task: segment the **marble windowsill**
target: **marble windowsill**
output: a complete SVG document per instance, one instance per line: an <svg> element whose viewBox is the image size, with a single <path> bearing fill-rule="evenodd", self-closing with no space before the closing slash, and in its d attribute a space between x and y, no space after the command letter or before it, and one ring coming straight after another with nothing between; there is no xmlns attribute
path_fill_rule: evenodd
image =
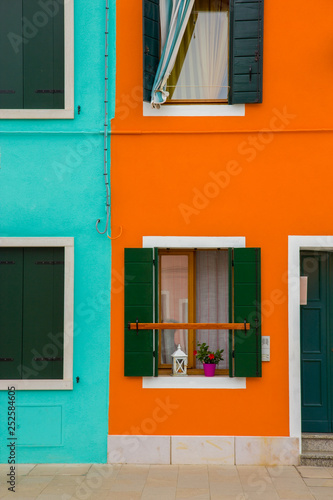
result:
<svg viewBox="0 0 333 500"><path fill-rule="evenodd" d="M222 375L217 375L213 377L208 377L197 375L178 377L166 375L155 377L143 377L142 386L143 388L152 389L167 389L171 388L178 389L246 389L246 378L237 378L239 377L232 378Z"/></svg>

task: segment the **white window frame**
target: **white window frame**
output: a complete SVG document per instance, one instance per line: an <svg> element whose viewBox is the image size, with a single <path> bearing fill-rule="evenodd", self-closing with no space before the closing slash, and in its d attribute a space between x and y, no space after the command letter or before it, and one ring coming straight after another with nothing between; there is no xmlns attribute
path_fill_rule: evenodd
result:
<svg viewBox="0 0 333 500"><path fill-rule="evenodd" d="M74 119L74 0L64 0L64 38L65 50L64 71L65 79L64 96L65 98L64 109L0 109L0 119Z"/></svg>
<svg viewBox="0 0 333 500"><path fill-rule="evenodd" d="M8 390L8 387L13 387L17 390L73 390L73 333L74 279L74 238L70 237L60 238L62 237L0 237L0 248L9 247L18 247L22 248L33 247L60 247L64 248L64 259L65 261L64 272L64 352L63 379L49 379L29 380L31 379L0 380L0 390Z"/></svg>
<svg viewBox="0 0 333 500"><path fill-rule="evenodd" d="M222 376L208 377L195 375L186 377L173 377L160 375L157 377L142 377L142 387L146 389L219 389L246 389L246 377L230 377ZM142 244L142 248L154 248L187 249L191 248L202 249L218 248L222 249L235 248L246 248L246 241L245 237L216 237L162 236L143 236Z"/></svg>

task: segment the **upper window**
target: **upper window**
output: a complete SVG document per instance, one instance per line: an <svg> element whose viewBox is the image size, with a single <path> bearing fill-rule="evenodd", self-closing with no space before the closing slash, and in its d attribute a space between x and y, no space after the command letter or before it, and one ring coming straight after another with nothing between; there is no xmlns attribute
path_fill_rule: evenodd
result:
<svg viewBox="0 0 333 500"><path fill-rule="evenodd" d="M181 41L175 63L166 84L166 89L168 93L167 101L179 102L188 101L192 102L201 101L208 102L223 101L227 102L228 92L229 24L229 0L195 0L194 4Z"/></svg>
<svg viewBox="0 0 333 500"><path fill-rule="evenodd" d="M262 103L262 57L263 35L263 0L144 0L144 20L143 24L144 46L144 100L151 102L155 108L166 102L181 103Z"/></svg>
<svg viewBox="0 0 333 500"><path fill-rule="evenodd" d="M31 244L35 246L21 246L25 239L8 238L8 244L13 246L0 246L0 381L13 381L16 388L37 388L41 389L64 388L71 388L72 382L72 326L73 244L70 238L64 239L35 239ZM41 243L48 246L36 246ZM0 387L4 388L1 382Z"/></svg>
<svg viewBox="0 0 333 500"><path fill-rule="evenodd" d="M64 3L57 0L49 0L45 2L38 0L0 0L0 118L66 118L72 117L73 103L73 77L72 44L73 34L72 16L73 0Z"/></svg>

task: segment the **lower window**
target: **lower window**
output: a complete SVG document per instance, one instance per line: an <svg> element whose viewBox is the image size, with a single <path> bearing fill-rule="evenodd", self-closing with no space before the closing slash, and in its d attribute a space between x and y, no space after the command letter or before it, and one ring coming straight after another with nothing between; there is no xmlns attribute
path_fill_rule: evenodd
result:
<svg viewBox="0 0 333 500"><path fill-rule="evenodd" d="M159 270L160 274L159 285L159 321L163 323L229 323L229 285L228 250L191 250L185 251L159 250ZM171 356L180 343L182 349L188 356L188 374L199 374L203 372L203 366L196 358L193 353L197 348L197 344L205 342L211 351L224 349L223 360L218 364L216 373L225 374L229 373L228 345L229 341L229 330L184 330L162 330L159 335L159 368L161 373L170 371L172 364Z"/></svg>
<svg viewBox="0 0 333 500"><path fill-rule="evenodd" d="M261 377L261 273L260 269L261 253L259 248L194 249L142 248L126 248L125 256L125 376L157 376L161 374L171 374L171 356L179 344L188 356L188 368L190 374L200 374L202 369L193 352L197 347L197 342L209 344L209 351L217 351L224 350L223 359L217 367L220 374L227 374L231 377ZM173 324L186 323L178 328L173 328ZM220 326L229 330L214 329ZM163 330L164 323L170 324Z"/></svg>
<svg viewBox="0 0 333 500"><path fill-rule="evenodd" d="M0 252L0 380L29 381L35 385L42 381L72 381L72 325L72 294L73 272L72 259L73 244L70 238L66 238L66 246L61 245L61 239L57 240L58 246L2 246ZM33 242L37 245L42 239L38 238ZM13 243L18 243L19 238L13 238ZM54 388L71 388L60 385ZM47 386L35 388L52 388Z"/></svg>

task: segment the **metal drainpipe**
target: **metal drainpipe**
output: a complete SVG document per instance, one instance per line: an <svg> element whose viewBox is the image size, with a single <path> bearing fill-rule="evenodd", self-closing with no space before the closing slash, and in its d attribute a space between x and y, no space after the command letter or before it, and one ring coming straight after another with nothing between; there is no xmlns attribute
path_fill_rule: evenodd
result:
<svg viewBox="0 0 333 500"><path fill-rule="evenodd" d="M107 231L110 218L110 191L108 171L108 103L109 105L108 98L108 42L109 14L109 0L106 0L105 28L105 83L104 106L105 111L104 126L104 178L106 193L106 208L107 218L105 228L103 232L98 229L99 222L100 224L100 219L97 219L96 224L96 229L99 234L105 234Z"/></svg>

